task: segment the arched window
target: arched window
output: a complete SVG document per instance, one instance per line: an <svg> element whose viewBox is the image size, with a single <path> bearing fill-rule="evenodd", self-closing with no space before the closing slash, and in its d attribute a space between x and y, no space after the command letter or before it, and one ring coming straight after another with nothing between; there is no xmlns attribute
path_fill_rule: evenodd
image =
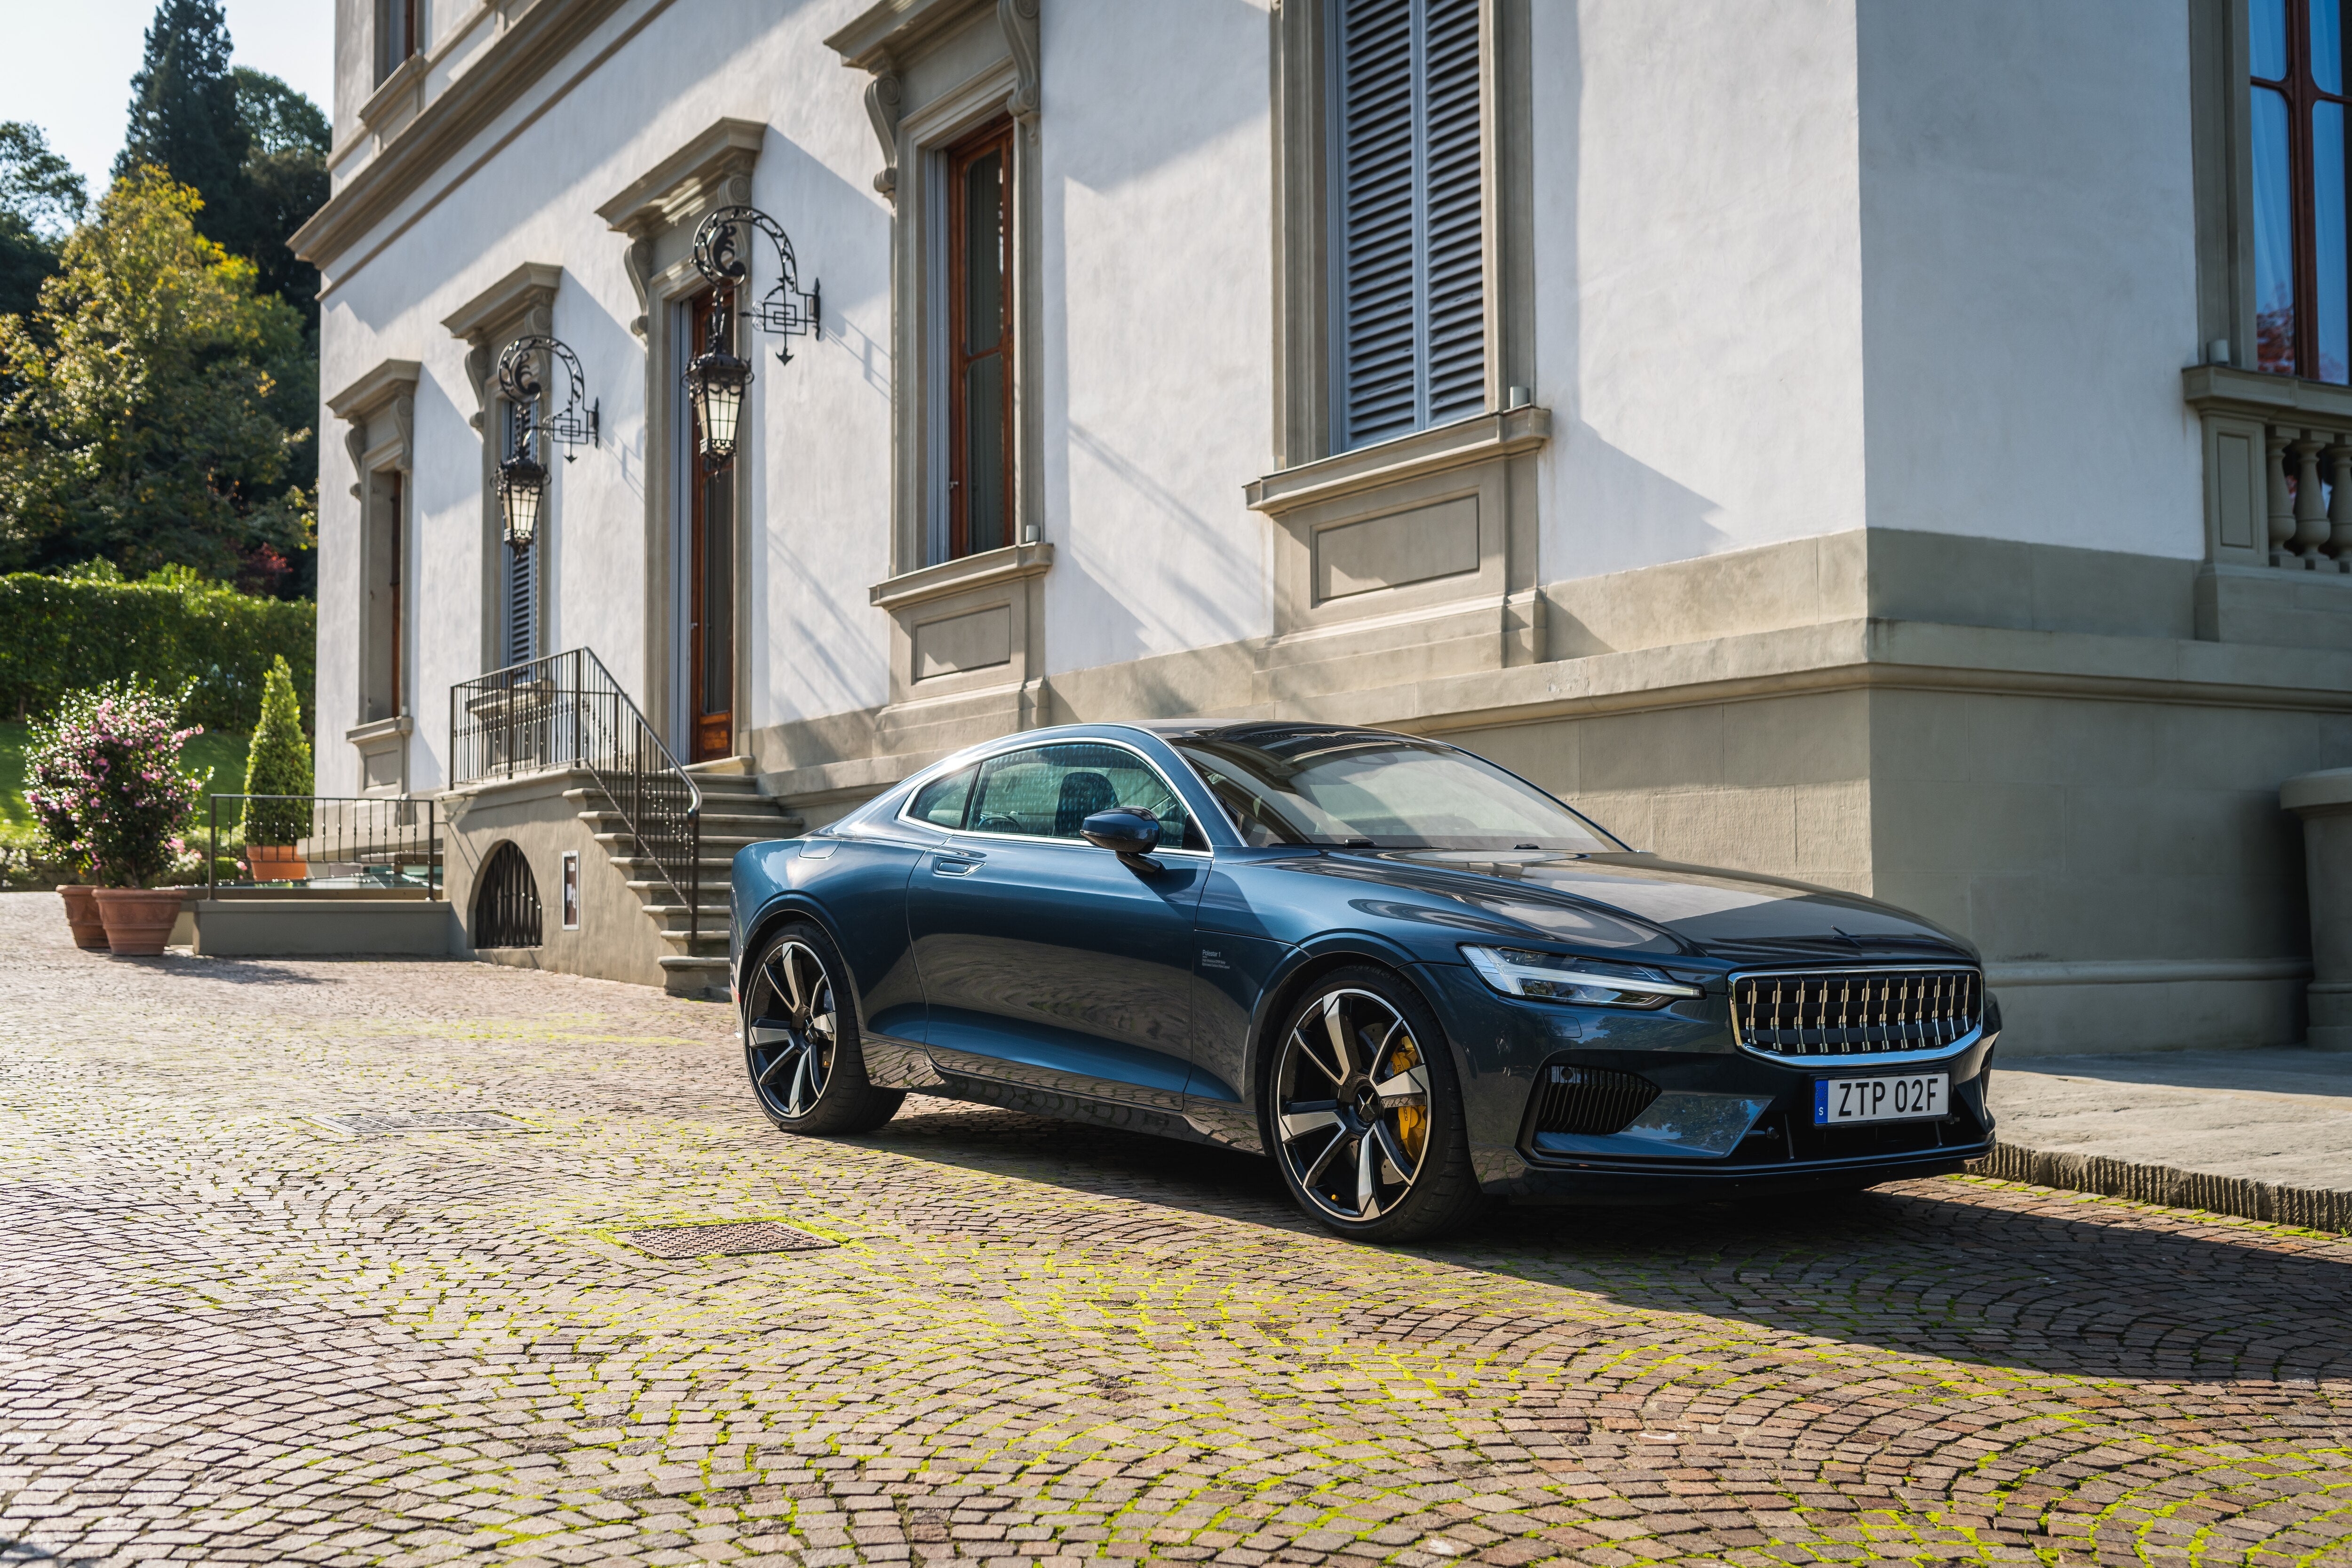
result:
<svg viewBox="0 0 2352 1568"><path fill-rule="evenodd" d="M493 849L486 864L475 895L473 915L473 945L477 948L529 948L541 945L542 907L530 867L521 852L512 841L502 841Z"/></svg>

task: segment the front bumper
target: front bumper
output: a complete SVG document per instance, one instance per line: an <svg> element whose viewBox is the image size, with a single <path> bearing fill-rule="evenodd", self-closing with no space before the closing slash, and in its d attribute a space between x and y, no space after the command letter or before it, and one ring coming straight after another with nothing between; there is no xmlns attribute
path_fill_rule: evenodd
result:
<svg viewBox="0 0 2352 1568"><path fill-rule="evenodd" d="M1984 1098L1985 1067L1997 1041L1998 1014L1989 1012L1984 1034L1932 1059L1874 1064L1865 1057L1783 1062L1743 1051L1733 1042L1727 995L1717 992L1653 1012L1567 1006L1499 996L1465 966L1430 964L1416 974L1459 1048L1467 1128L1483 1187L1492 1194L1529 1202L1671 1203L1861 1187L1886 1181L1950 1173L1990 1152L1993 1124ZM1633 1073L1659 1087L1660 1100L1729 1119L1730 1131L1708 1141L1669 1147L1638 1137L1538 1134L1533 1121L1538 1086L1554 1063ZM1922 1071L1948 1074L1952 1106L1943 1118L1831 1128L1812 1125L1813 1085L1820 1079Z"/></svg>

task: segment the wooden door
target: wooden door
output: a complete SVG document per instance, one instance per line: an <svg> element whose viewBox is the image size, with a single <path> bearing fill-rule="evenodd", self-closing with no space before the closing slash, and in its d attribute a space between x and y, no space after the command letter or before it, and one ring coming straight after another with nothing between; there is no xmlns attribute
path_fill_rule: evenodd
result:
<svg viewBox="0 0 2352 1568"><path fill-rule="evenodd" d="M688 648L690 712L689 761L694 763L733 755L735 522L735 469L732 462L714 474L703 467L698 428L688 452L690 504L688 539L689 610ZM710 312L719 307L719 295L706 292L694 302L689 342L698 347L709 342Z"/></svg>

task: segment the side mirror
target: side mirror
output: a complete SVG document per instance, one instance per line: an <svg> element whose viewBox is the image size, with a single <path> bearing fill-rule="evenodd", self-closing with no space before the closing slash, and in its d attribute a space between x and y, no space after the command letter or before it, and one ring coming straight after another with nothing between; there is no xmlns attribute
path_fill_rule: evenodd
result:
<svg viewBox="0 0 2352 1568"><path fill-rule="evenodd" d="M1089 815L1081 823L1081 836L1089 843L1124 857L1150 855L1159 845L1161 832L1160 823L1151 812L1139 807L1116 807Z"/></svg>

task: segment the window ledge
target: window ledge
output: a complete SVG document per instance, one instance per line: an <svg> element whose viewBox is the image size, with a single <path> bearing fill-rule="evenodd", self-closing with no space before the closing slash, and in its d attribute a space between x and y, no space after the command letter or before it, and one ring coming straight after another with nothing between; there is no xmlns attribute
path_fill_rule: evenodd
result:
<svg viewBox="0 0 2352 1568"><path fill-rule="evenodd" d="M1298 507L1349 497L1383 486L1538 447L1549 438L1551 420L1549 409L1527 405L1511 410L1483 414L1343 453L1265 476L1244 486L1249 509L1277 515Z"/></svg>
<svg viewBox="0 0 2352 1568"><path fill-rule="evenodd" d="M386 76L358 110L360 121L378 135L389 135L388 122L401 117L401 110L414 109L417 101L417 88L430 70L426 54L422 51L410 54Z"/></svg>
<svg viewBox="0 0 2352 1568"><path fill-rule="evenodd" d="M2197 410L2242 413L2263 418L2304 416L2352 422L2352 387L2221 365L2198 365L2183 370L2184 400Z"/></svg>
<svg viewBox="0 0 2352 1568"><path fill-rule="evenodd" d="M891 612L982 586L1044 574L1053 565L1054 547L1050 542L1040 542L1009 546L929 566L891 578L868 589L871 605Z"/></svg>
<svg viewBox="0 0 2352 1568"><path fill-rule="evenodd" d="M370 744L408 735L414 731L414 716L404 713L394 718L373 721L348 729L345 741L355 745L365 747Z"/></svg>

